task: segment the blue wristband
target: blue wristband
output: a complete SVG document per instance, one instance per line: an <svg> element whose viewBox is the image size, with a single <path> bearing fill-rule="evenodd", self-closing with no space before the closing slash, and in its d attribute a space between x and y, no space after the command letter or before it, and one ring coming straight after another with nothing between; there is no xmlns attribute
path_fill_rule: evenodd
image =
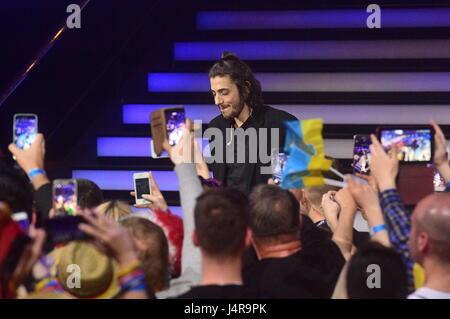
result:
<svg viewBox="0 0 450 319"><path fill-rule="evenodd" d="M28 174L28 176L30 180L36 176L37 175L41 174L46 175L45 171L42 169L35 169L31 170Z"/></svg>
<svg viewBox="0 0 450 319"><path fill-rule="evenodd" d="M381 225L374 226L371 231L370 233L371 235L375 235L377 233L381 231L387 230L387 228L385 224L381 224Z"/></svg>

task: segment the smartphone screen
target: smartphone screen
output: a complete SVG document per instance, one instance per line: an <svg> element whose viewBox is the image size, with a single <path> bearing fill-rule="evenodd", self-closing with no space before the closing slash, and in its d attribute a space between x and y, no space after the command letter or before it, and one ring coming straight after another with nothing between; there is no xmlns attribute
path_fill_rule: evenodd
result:
<svg viewBox="0 0 450 319"><path fill-rule="evenodd" d="M165 110L166 125L168 137L169 145L173 146L177 144L183 133L183 129L185 125L185 112L183 107L178 109L171 109Z"/></svg>
<svg viewBox="0 0 450 319"><path fill-rule="evenodd" d="M37 133L38 133L37 124L37 116L32 114L18 114L13 118L15 119L14 124L14 142L18 148L22 149L26 149L30 147L33 143Z"/></svg>
<svg viewBox="0 0 450 319"><path fill-rule="evenodd" d="M277 185L281 184L282 180L282 176L288 159L288 155L284 153L273 153L272 156L274 167L272 178L275 184Z"/></svg>
<svg viewBox="0 0 450 319"><path fill-rule="evenodd" d="M353 165L354 172L362 174L369 175L370 171L369 163L370 159L370 148L371 140L369 135L354 135L354 143L353 162L352 167Z"/></svg>
<svg viewBox="0 0 450 319"><path fill-rule="evenodd" d="M56 180L53 185L54 193L54 199L53 197L55 213L58 216L74 215L76 210L77 204L77 185L75 180Z"/></svg>
<svg viewBox="0 0 450 319"><path fill-rule="evenodd" d="M391 129L393 130L383 129L380 133L381 144L386 150L390 149L394 144L399 148L398 159L404 162L430 162L432 158L432 134L431 129Z"/></svg>
<svg viewBox="0 0 450 319"><path fill-rule="evenodd" d="M144 194L151 194L150 189L149 178L147 177L143 178L137 178L135 179L136 197L137 200L143 199L142 196Z"/></svg>
<svg viewBox="0 0 450 319"><path fill-rule="evenodd" d="M62 243L74 240L88 239L91 237L83 232L78 227L80 223L86 223L83 217L79 216L65 216L61 217L57 217L49 219L45 222L44 228L45 228L47 234L48 240L54 244L58 243Z"/></svg>

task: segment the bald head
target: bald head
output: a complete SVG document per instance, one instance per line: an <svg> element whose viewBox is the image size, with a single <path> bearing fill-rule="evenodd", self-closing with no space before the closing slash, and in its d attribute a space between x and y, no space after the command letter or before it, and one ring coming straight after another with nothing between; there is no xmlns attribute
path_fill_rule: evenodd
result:
<svg viewBox="0 0 450 319"><path fill-rule="evenodd" d="M417 235L421 233L427 233L430 240L430 252L434 254L443 261L450 262L450 193L439 193L430 195L421 200L416 207L413 214L413 220L416 229L415 233Z"/></svg>

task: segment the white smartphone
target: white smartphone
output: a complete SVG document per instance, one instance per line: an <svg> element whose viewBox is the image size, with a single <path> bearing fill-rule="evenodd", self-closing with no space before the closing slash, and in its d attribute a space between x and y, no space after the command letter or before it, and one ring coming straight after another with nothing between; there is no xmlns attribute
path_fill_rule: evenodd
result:
<svg viewBox="0 0 450 319"><path fill-rule="evenodd" d="M141 173L135 173L133 174L134 182L135 196L136 204L149 204L150 202L146 200L141 196L144 194L152 194L150 184L149 173L147 172L143 172Z"/></svg>
<svg viewBox="0 0 450 319"><path fill-rule="evenodd" d="M13 141L19 149L26 149L30 147L33 143L38 132L38 118L36 114L25 114L21 113L14 115L13 134Z"/></svg>

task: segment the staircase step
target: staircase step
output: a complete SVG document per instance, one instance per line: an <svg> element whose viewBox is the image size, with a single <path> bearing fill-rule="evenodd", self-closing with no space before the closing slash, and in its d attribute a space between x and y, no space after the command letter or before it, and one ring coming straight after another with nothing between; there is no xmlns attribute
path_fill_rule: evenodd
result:
<svg viewBox="0 0 450 319"><path fill-rule="evenodd" d="M268 29L323 29L356 28L364 29L367 28L367 19L371 13L366 11L366 5L359 8L348 9L303 10L277 11L200 11L197 15L197 28L200 30L224 30L237 29L241 30ZM382 28L438 27L450 27L450 8L382 8Z"/></svg>
<svg viewBox="0 0 450 319"><path fill-rule="evenodd" d="M270 105L287 104L333 104L337 105L346 104L387 104L409 104L413 105L430 104L435 104L450 105L450 92L338 92L334 91L322 92L267 92L263 85L263 98L265 103ZM202 92L142 92L126 98L121 102L128 104L170 104L174 105L195 104L210 104L214 102L208 86L208 89Z"/></svg>
<svg viewBox="0 0 450 319"><path fill-rule="evenodd" d="M425 40L355 40L315 41L238 41L216 42L178 42L174 44L174 60L216 61L224 51L235 52L242 60L322 60L333 59L337 60L354 59L419 59L450 58L450 39L427 39Z"/></svg>
<svg viewBox="0 0 450 319"><path fill-rule="evenodd" d="M265 92L450 92L450 72L401 72L397 73L256 73L255 76L261 83L262 87ZM208 92L210 88L209 80L206 74L202 73L148 73L148 91L153 92Z"/></svg>
<svg viewBox="0 0 450 319"><path fill-rule="evenodd" d="M299 105L273 105L275 108L286 111L300 119L323 118L325 124L373 124L387 125L392 124L425 124L430 117L436 120L441 124L450 124L450 113L447 105L370 105L366 104L356 105ZM171 107L176 105L166 104L125 104L123 107L123 124L149 124L150 120L150 113L162 107ZM184 107L186 111L186 116L192 120L200 120L205 124L218 115L220 115L216 105L210 104L185 104Z"/></svg>

